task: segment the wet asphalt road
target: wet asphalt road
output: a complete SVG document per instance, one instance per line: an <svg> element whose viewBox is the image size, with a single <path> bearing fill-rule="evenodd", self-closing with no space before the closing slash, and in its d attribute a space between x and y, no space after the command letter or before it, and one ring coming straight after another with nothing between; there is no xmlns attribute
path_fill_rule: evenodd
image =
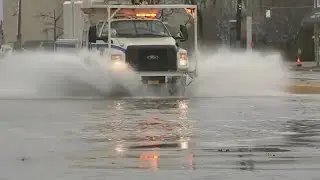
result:
<svg viewBox="0 0 320 180"><path fill-rule="evenodd" d="M289 76L291 83L299 85L299 84L306 85L306 84L310 85L319 86L320 84L320 72L312 71L293 71Z"/></svg>
<svg viewBox="0 0 320 180"><path fill-rule="evenodd" d="M293 78L305 79L314 80L320 80L320 72L304 71L296 71L295 73L294 71L290 77Z"/></svg>
<svg viewBox="0 0 320 180"><path fill-rule="evenodd" d="M263 180L277 179L286 180L315 180L320 179L320 97L305 95L284 95L276 96L235 97L198 98L186 100L167 99L141 100L81 100L77 99L61 100L0 100L0 142L1 146L0 161L0 180L34 179L58 180L101 179L213 179L233 179L240 180L244 179Z"/></svg>

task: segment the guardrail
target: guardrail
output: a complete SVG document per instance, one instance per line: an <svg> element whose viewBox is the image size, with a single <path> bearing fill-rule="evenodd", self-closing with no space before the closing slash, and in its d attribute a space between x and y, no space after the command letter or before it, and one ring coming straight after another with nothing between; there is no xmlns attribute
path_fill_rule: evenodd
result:
<svg viewBox="0 0 320 180"><path fill-rule="evenodd" d="M73 50L79 49L81 48L80 43L77 39L58 39L55 43L55 51L66 51L64 50L70 51L70 49L75 49Z"/></svg>
<svg viewBox="0 0 320 180"><path fill-rule="evenodd" d="M55 45L55 51L72 51L72 49L77 50L81 49L82 48L86 48L81 46L81 42L80 42L76 39L60 39L56 41L54 47ZM88 48L89 49L97 49L95 50L100 51L106 48L108 48L108 44L104 43L89 43Z"/></svg>

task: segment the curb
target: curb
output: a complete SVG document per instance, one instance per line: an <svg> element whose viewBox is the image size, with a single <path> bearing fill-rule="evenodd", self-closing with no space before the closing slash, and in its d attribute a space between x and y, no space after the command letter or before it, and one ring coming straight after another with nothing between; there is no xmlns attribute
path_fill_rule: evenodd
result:
<svg viewBox="0 0 320 180"><path fill-rule="evenodd" d="M320 72L320 69L318 68L291 68L288 70L295 71L307 71L307 72L311 71L316 72Z"/></svg>
<svg viewBox="0 0 320 180"><path fill-rule="evenodd" d="M295 94L320 94L320 85L301 85L291 84L293 85L288 85L287 90L286 88L287 92Z"/></svg>

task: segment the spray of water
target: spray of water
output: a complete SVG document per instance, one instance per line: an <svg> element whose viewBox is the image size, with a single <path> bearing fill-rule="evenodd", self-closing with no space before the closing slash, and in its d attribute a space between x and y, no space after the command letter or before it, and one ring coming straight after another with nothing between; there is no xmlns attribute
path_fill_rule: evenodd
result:
<svg viewBox="0 0 320 180"><path fill-rule="evenodd" d="M283 88L288 82L289 73L283 64L283 59L279 53L273 52L237 52L224 48L222 48L214 53L209 53L201 52L202 56L198 64L198 74L199 76L192 85L192 96L202 97L225 96L250 96L284 94Z"/></svg>
<svg viewBox="0 0 320 180"><path fill-rule="evenodd" d="M109 96L120 86L128 91L133 90L138 85L136 75L131 71L123 73L119 77L108 70L108 61L96 53L91 53L84 51L76 53L72 53L61 52L57 53L45 52L26 52L13 54L1 60L0 69L0 98L40 98L63 97L92 97Z"/></svg>
<svg viewBox="0 0 320 180"><path fill-rule="evenodd" d="M81 51L77 53L57 52L27 52L10 55L0 61L0 98L33 98L42 97L46 98L53 97L98 97L114 96L118 94L126 96L144 96L148 94L152 96L152 93L148 92L140 87L140 79L133 71L122 71L115 73L109 70L110 65L105 57L101 56L96 52ZM283 92L283 87L287 82L288 73L282 65L282 59L279 53L267 53L263 54L256 52L234 52L227 49L219 49L216 53L211 53L202 52L198 67L199 76L192 85L189 92L191 97L205 97L228 96L253 95L262 95L279 92Z"/></svg>

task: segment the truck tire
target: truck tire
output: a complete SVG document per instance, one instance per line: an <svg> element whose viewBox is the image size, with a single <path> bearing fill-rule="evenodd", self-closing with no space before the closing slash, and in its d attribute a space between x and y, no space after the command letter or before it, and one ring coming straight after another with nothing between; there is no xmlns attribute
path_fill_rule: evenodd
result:
<svg viewBox="0 0 320 180"><path fill-rule="evenodd" d="M162 90L163 84L158 84L160 85L147 85L148 89L148 91L156 95L161 95L162 94Z"/></svg>
<svg viewBox="0 0 320 180"><path fill-rule="evenodd" d="M113 97L122 97L131 96L131 94L129 90L124 86L119 84L114 84L110 90L108 94L108 96Z"/></svg>
<svg viewBox="0 0 320 180"><path fill-rule="evenodd" d="M167 87L169 95L174 96L185 96L186 92L186 77L184 76L182 77L177 77L176 76L175 81L168 83Z"/></svg>

